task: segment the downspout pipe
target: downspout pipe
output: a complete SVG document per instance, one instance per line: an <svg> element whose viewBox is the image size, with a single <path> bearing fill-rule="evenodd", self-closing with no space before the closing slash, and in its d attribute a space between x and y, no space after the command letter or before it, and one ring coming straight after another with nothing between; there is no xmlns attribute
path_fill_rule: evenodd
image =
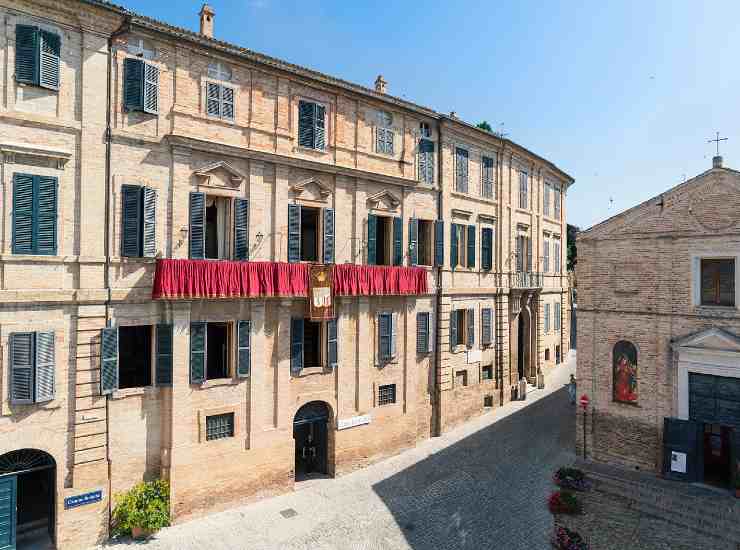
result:
<svg viewBox="0 0 740 550"><path fill-rule="evenodd" d="M441 312L443 285L442 281L444 262L443 260L442 265L436 265L436 291L434 316L435 322L435 337L438 343L434 348L434 371L432 379L432 392L436 411L433 411L434 417L434 424L431 436L440 436L442 423L441 420L441 393L438 378L441 368L441 348L442 344L441 335ZM443 165L442 126L443 122L441 118L438 122L437 187L437 220L443 222L444 218L443 213ZM443 228L442 235L444 236L445 232Z"/></svg>

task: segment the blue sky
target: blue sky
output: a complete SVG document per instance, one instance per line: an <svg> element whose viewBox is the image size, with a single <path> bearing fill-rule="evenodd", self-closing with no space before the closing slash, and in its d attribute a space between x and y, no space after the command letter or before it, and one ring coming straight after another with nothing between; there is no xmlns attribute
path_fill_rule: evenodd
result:
<svg viewBox="0 0 740 550"><path fill-rule="evenodd" d="M216 12L215 37L370 87L379 72L389 81L389 93L444 112L455 110L462 119L475 123L484 119L508 133L510 138L549 159L577 179L567 197L568 221L584 228L643 201L709 168L714 149L707 141L717 129L730 139L722 147L725 165L739 169L740 123L740 4L736 1L563 1L437 1L388 3L335 1L301 2L290 0L210 0ZM120 0L128 9L197 31L200 1Z"/></svg>

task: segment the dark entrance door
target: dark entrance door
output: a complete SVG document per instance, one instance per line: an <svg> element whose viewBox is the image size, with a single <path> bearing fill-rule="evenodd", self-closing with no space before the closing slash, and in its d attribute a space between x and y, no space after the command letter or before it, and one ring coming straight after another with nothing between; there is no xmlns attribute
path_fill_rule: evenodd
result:
<svg viewBox="0 0 740 550"><path fill-rule="evenodd" d="M732 474L731 465L731 428L726 427L719 424L704 424L703 444L704 460L704 469L703 476L706 483L721 486L727 486L731 481Z"/></svg>
<svg viewBox="0 0 740 550"><path fill-rule="evenodd" d="M525 369L525 334L523 317L523 313L520 313L518 317L517 353L518 371L518 376L517 381L522 379L524 377Z"/></svg>
<svg viewBox="0 0 740 550"><path fill-rule="evenodd" d="M328 473L327 463L328 453L328 424L330 412L325 402L315 401L302 406L297 412L294 419L293 435L295 442L295 480L299 481L313 477L320 477Z"/></svg>

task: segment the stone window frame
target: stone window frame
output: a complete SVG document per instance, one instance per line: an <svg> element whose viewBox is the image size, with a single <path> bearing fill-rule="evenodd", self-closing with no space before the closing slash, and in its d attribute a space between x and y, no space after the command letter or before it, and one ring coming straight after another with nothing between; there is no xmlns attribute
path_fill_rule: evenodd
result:
<svg viewBox="0 0 740 550"><path fill-rule="evenodd" d="M740 311L740 303L738 290L740 286L740 249L708 249L690 251L691 265L690 289L691 295L691 307L694 309L701 309L709 311L723 311L727 312ZM735 261L735 306L705 305L701 303L701 259L731 259Z"/></svg>
<svg viewBox="0 0 740 550"><path fill-rule="evenodd" d="M201 91L202 97L201 106L203 116L209 120L218 121L230 125L236 125L238 110L238 96L239 89L232 81L220 80L204 75L201 79ZM232 118L225 117L222 115L212 115L208 113L208 84L212 84L222 88L229 88L232 92Z"/></svg>
<svg viewBox="0 0 740 550"><path fill-rule="evenodd" d="M198 436L198 443L212 445L216 445L233 443L241 435L242 425L242 420L239 414L240 404L233 404L220 407L203 409L198 409L196 415L196 424ZM220 438L219 439L207 440L206 435L206 417L229 413L233 413L234 417L234 432L232 437Z"/></svg>
<svg viewBox="0 0 740 550"><path fill-rule="evenodd" d="M334 104L329 100L324 100L317 97L299 93L291 95L291 104L290 117L293 122L291 122L291 129L293 124L295 128L291 130L291 135L294 140L295 146L294 150L302 152L321 156L330 154L334 146L332 143L333 133ZM300 125L299 120L299 111L301 102L313 103L324 107L324 148L315 148L300 145L299 140Z"/></svg>

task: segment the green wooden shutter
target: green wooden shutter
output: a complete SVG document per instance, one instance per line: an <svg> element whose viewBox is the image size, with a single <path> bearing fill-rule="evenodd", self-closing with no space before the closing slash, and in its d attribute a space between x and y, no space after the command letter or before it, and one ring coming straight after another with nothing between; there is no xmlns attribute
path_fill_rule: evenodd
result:
<svg viewBox="0 0 740 550"><path fill-rule="evenodd" d="M391 356L394 357L397 355L397 343L398 321L398 314L394 312L390 314L391 324Z"/></svg>
<svg viewBox="0 0 740 550"><path fill-rule="evenodd" d="M148 187L142 187L142 208L143 212L142 219L142 257L154 257L156 253L156 191Z"/></svg>
<svg viewBox="0 0 740 550"><path fill-rule="evenodd" d="M468 160L469 156L467 150L460 148L456 148L456 190L461 192L468 193Z"/></svg>
<svg viewBox="0 0 740 550"><path fill-rule="evenodd" d="M314 133L315 139L314 148L322 150L326 148L325 115L325 106L317 104L315 106Z"/></svg>
<svg viewBox="0 0 740 550"><path fill-rule="evenodd" d="M419 143L419 177L420 181L430 184L434 183L434 144L431 140L425 139L421 139Z"/></svg>
<svg viewBox="0 0 740 550"><path fill-rule="evenodd" d="M409 218L409 244L408 251L410 264L414 266L418 264L418 220L414 218Z"/></svg>
<svg viewBox="0 0 740 550"><path fill-rule="evenodd" d="M249 200L241 198L234 198L234 258L237 260L248 260L249 254Z"/></svg>
<svg viewBox="0 0 740 550"><path fill-rule="evenodd" d="M159 68L148 63L144 63L144 74L143 97L143 108L144 112L152 114L158 114L158 100L159 78Z"/></svg>
<svg viewBox="0 0 740 550"><path fill-rule="evenodd" d="M378 340L379 356L382 361L390 359L392 355L392 315L388 313L382 313L378 315Z"/></svg>
<svg viewBox="0 0 740 550"><path fill-rule="evenodd" d="M15 77L17 82L32 84L37 84L39 79L39 33L37 28L33 26L23 25L16 25Z"/></svg>
<svg viewBox="0 0 740 550"><path fill-rule="evenodd" d="M119 376L118 363L119 357L118 334L118 328L106 328L101 330L101 373L100 377L101 389L101 394L105 395L113 392L118 389L119 381Z"/></svg>
<svg viewBox="0 0 740 550"><path fill-rule="evenodd" d="M544 332L547 333L550 331L550 305L549 303L545 303L543 307L544 313Z"/></svg>
<svg viewBox="0 0 740 550"><path fill-rule="evenodd" d="M523 241L524 237L520 234L516 239L516 266L517 272L522 272L523 270L524 259L523 254Z"/></svg>
<svg viewBox="0 0 740 550"><path fill-rule="evenodd" d="M323 264L331 264L335 262L335 213L333 208L323 208Z"/></svg>
<svg viewBox="0 0 740 550"><path fill-rule="evenodd" d="M172 385L173 368L173 325L169 324L156 324L156 351L155 384L158 386L168 386Z"/></svg>
<svg viewBox="0 0 740 550"><path fill-rule="evenodd" d="M532 242L530 237L526 237L525 239L527 251L527 262L526 271L529 272L533 271L532 250Z"/></svg>
<svg viewBox="0 0 740 550"><path fill-rule="evenodd" d="M121 190L122 221L121 224L122 235L121 244L121 256L136 257L140 256L141 246L140 242L141 238L141 233L142 197L141 187L136 185L122 185Z"/></svg>
<svg viewBox="0 0 740 550"><path fill-rule="evenodd" d="M16 545L17 504L17 476L12 475L0 478L0 550L16 550Z"/></svg>
<svg viewBox="0 0 740 550"><path fill-rule="evenodd" d="M476 260L476 226L470 224L467 228L468 235L467 236L467 266L474 269Z"/></svg>
<svg viewBox="0 0 740 550"><path fill-rule="evenodd" d="M60 83L60 49L61 41L59 35L47 31L41 30L39 33L40 42L39 47L39 86L58 91Z"/></svg>
<svg viewBox="0 0 740 550"><path fill-rule="evenodd" d="M251 368L251 336L252 324L251 320L240 320L237 324L238 331L237 340L238 344L237 355L237 377L244 378L250 375Z"/></svg>
<svg viewBox="0 0 740 550"><path fill-rule="evenodd" d="M124 110L131 111L143 110L144 106L144 63L141 59L125 58L123 74L124 86L123 96Z"/></svg>
<svg viewBox="0 0 740 550"><path fill-rule="evenodd" d="M557 332L561 329L561 309L560 304L561 303L557 302L554 305L554 327Z"/></svg>
<svg viewBox="0 0 740 550"><path fill-rule="evenodd" d="M190 259L203 259L205 254L205 194L198 192L191 192L189 205L190 215L190 233L189 237Z"/></svg>
<svg viewBox="0 0 740 550"><path fill-rule="evenodd" d="M452 270L457 266L458 262L458 240L457 236L458 232L458 224L452 223L451 226L450 261L450 265Z"/></svg>
<svg viewBox="0 0 740 550"><path fill-rule="evenodd" d="M549 272L550 245L549 240L545 239L543 241L543 264L542 271L545 273Z"/></svg>
<svg viewBox="0 0 740 550"><path fill-rule="evenodd" d="M221 117L221 85L207 81L206 86L206 112L208 116Z"/></svg>
<svg viewBox="0 0 740 550"><path fill-rule="evenodd" d="M47 402L53 400L55 395L55 337L54 332L37 332L35 346L35 403Z"/></svg>
<svg viewBox="0 0 740 550"><path fill-rule="evenodd" d="M13 177L13 223L12 250L14 254L32 254L34 251L34 212L35 208L34 197L34 178L32 175L15 173Z"/></svg>
<svg viewBox="0 0 740 550"><path fill-rule="evenodd" d="M444 262L444 221L438 219L435 223L435 258L434 260L435 266L443 266Z"/></svg>
<svg viewBox="0 0 740 550"><path fill-rule="evenodd" d="M393 249L394 253L393 260L393 265L400 266L403 262L402 218L398 217L393 217Z"/></svg>
<svg viewBox="0 0 740 550"><path fill-rule="evenodd" d="M483 308L481 311L481 344L484 345L490 344L492 340L492 312L490 308Z"/></svg>
<svg viewBox="0 0 740 550"><path fill-rule="evenodd" d="M310 102L303 101L299 101L298 118L298 142L300 147L314 148L314 112L315 104Z"/></svg>
<svg viewBox="0 0 740 550"><path fill-rule="evenodd" d="M15 404L28 404L33 402L34 394L33 388L34 364L34 346L35 334L32 332L22 332L20 333L11 333L9 342L10 354L10 394L11 402Z"/></svg>
<svg viewBox="0 0 740 550"><path fill-rule="evenodd" d="M430 312L417 312L417 353L427 353L429 349Z"/></svg>
<svg viewBox="0 0 740 550"><path fill-rule="evenodd" d="M492 236L493 232L492 228L487 228L483 227L481 231L481 251L482 255L481 262L481 266L483 270L492 270L492 258L493 242Z"/></svg>
<svg viewBox="0 0 740 550"><path fill-rule="evenodd" d="M226 86L221 86L221 118L226 120L233 121L234 119L234 89Z"/></svg>
<svg viewBox="0 0 740 550"><path fill-rule="evenodd" d="M295 263L300 261L301 257L301 210L299 205L289 204L288 207L288 262Z"/></svg>
<svg viewBox="0 0 740 550"><path fill-rule="evenodd" d="M377 216L370 214L368 217L367 246L367 263L370 265L377 265Z"/></svg>
<svg viewBox="0 0 740 550"><path fill-rule="evenodd" d="M450 328L449 332L450 336L450 347L453 352L457 344L458 337L457 336L457 318L462 310L451 310L450 315Z"/></svg>
<svg viewBox="0 0 740 550"><path fill-rule="evenodd" d="M327 351L328 363L331 368L335 368L338 364L338 319L335 318L327 321Z"/></svg>
<svg viewBox="0 0 740 550"><path fill-rule="evenodd" d="M206 379L207 323L200 321L190 323L190 384L202 384Z"/></svg>
<svg viewBox="0 0 740 550"><path fill-rule="evenodd" d="M35 253L41 255L56 255L57 251L57 201L58 185L56 177L44 176L37 176L35 190L35 203L36 209L34 222L35 244Z"/></svg>
<svg viewBox="0 0 740 550"><path fill-rule="evenodd" d="M299 374L303 367L303 349L304 327L304 318L291 318L291 357L290 366L292 374Z"/></svg>
<svg viewBox="0 0 740 550"><path fill-rule="evenodd" d="M468 308L467 311L466 327L467 329L467 347L473 347L475 338L475 312L474 308Z"/></svg>

